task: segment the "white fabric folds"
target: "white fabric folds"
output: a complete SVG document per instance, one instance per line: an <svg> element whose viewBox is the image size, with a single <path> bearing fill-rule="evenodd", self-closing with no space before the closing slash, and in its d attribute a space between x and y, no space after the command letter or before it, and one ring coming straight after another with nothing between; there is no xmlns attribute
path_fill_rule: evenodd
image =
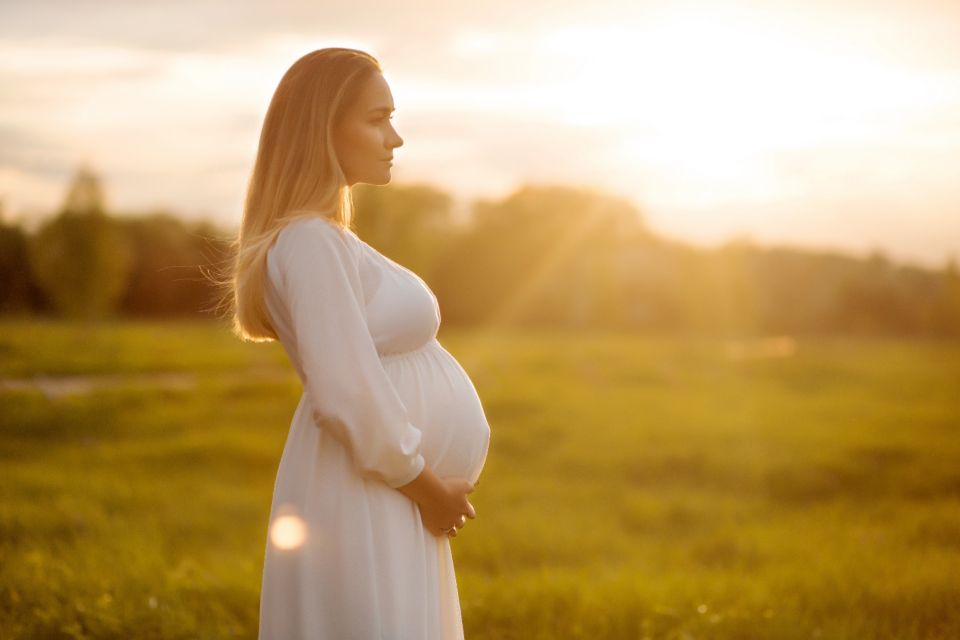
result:
<svg viewBox="0 0 960 640"><path fill-rule="evenodd" d="M456 640L464 638L450 539L433 535L423 527L417 504L395 489L417 477L427 463L436 474L478 480L489 448L490 429L477 393L467 373L437 339L441 313L436 298L422 278L373 249L354 234L319 216L289 222L268 252L265 303L280 340L304 387L277 470L267 535L260 607L260 640Z"/></svg>

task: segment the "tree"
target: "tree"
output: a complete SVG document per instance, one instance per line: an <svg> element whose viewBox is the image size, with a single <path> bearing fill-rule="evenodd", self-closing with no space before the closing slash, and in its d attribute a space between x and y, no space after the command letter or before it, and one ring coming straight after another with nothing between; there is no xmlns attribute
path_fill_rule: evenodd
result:
<svg viewBox="0 0 960 640"><path fill-rule="evenodd" d="M417 273L428 274L434 270L438 255L455 232L452 220L452 200L449 195L428 185L409 184L380 187L360 185L354 190L354 203L357 209L355 227L358 235L375 248L397 262Z"/></svg>
<svg viewBox="0 0 960 640"><path fill-rule="evenodd" d="M135 258L128 283L118 309L121 313L137 316L170 316L201 315L216 295L207 278L202 277L201 268L212 262L218 264L228 257L225 236L201 223L188 223L169 212L156 211L151 214L124 218L121 223L125 234L134 250Z"/></svg>
<svg viewBox="0 0 960 640"><path fill-rule="evenodd" d="M947 337L960 337L960 272L955 257L951 256L938 278L936 292L932 297L931 324L931 329L934 334Z"/></svg>
<svg viewBox="0 0 960 640"><path fill-rule="evenodd" d="M58 312L66 316L91 319L111 315L126 286L133 256L126 238L116 223L105 214L102 193L98 177L87 167L80 167L71 184L61 211L53 218L40 227L29 243L29 261L35 278Z"/></svg>
<svg viewBox="0 0 960 640"><path fill-rule="evenodd" d="M0 313L28 313L37 301L37 291L30 276L27 258L27 234L18 226L5 224L0 218Z"/></svg>

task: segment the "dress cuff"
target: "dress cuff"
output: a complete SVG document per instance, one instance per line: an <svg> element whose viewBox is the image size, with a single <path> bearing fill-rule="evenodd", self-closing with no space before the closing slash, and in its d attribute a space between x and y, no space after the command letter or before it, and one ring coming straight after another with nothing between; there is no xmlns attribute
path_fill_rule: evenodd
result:
<svg viewBox="0 0 960 640"><path fill-rule="evenodd" d="M413 460L407 474L403 477L392 483L388 483L390 487L395 489L405 485L412 481L417 477L418 477L425 467L425 460L421 454L418 454Z"/></svg>

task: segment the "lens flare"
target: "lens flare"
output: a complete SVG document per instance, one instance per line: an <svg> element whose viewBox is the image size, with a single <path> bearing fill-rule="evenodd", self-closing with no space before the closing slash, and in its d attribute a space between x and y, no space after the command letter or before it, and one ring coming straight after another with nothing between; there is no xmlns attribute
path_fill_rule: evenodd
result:
<svg viewBox="0 0 960 640"><path fill-rule="evenodd" d="M285 550L292 549L299 547L304 543L307 533L307 529L305 523L299 516L292 514L278 516L273 522L270 529L270 538L271 542L276 548Z"/></svg>

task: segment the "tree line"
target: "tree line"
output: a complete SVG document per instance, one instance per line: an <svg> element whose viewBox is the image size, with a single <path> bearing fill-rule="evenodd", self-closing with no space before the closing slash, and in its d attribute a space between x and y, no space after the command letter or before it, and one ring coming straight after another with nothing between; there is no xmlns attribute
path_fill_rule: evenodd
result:
<svg viewBox="0 0 960 640"><path fill-rule="evenodd" d="M553 185L527 185L498 200L475 200L466 222L455 218L451 196L429 185L360 186L354 190L356 233L381 252L420 275L437 295L444 325L483 325L624 330L682 331L726 335L838 333L960 337L960 272L954 259L938 270L894 263L879 250L864 259L834 251L762 246L741 239L713 249L697 248L650 232L640 211L628 201L588 189ZM229 258L229 234L209 222L188 222L167 211L120 217L105 212L99 179L88 169L79 170L60 210L31 234L18 225L0 223L0 313L92 319L114 317L213 317L216 292L203 272L221 268Z"/></svg>

